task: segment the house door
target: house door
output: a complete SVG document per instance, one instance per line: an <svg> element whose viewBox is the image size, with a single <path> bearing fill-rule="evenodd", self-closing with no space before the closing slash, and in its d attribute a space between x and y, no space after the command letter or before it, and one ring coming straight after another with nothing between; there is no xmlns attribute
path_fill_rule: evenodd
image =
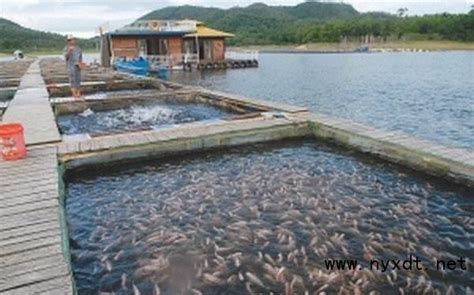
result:
<svg viewBox="0 0 474 295"><path fill-rule="evenodd" d="M212 61L212 44L211 40L200 40L199 43L199 56L200 60L203 60Z"/></svg>
<svg viewBox="0 0 474 295"><path fill-rule="evenodd" d="M204 60L204 55L205 57L204 50L204 45L202 41L200 42L199 43L199 60Z"/></svg>

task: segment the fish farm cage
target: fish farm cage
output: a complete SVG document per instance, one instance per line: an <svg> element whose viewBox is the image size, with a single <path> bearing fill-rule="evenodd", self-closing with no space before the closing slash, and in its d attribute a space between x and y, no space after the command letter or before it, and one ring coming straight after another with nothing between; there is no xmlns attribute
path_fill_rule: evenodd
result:
<svg viewBox="0 0 474 295"><path fill-rule="evenodd" d="M174 83L156 78L131 76L100 68L89 67L84 71L83 96L80 101L70 96L66 72L61 59L45 58L14 66L18 89L6 110L4 120L22 119L29 155L20 162L0 162L0 175L9 183L6 197L0 196L6 217L0 217L1 256L5 258L5 281L0 280L0 292L56 292L62 294L352 294L416 293L451 294L472 292L473 230L472 194L474 187L474 157L471 151L438 145L397 132L383 131L349 121L309 112L306 108L265 101ZM399 269L395 265L414 259L420 260L424 268L410 271ZM334 265L348 260L356 266L339 269ZM442 268L450 261L457 261L457 269Z"/></svg>

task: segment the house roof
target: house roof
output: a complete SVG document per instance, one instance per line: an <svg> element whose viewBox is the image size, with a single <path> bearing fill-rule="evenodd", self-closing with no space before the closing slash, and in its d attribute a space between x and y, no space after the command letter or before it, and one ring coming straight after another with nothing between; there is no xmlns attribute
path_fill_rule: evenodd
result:
<svg viewBox="0 0 474 295"><path fill-rule="evenodd" d="M140 20L108 34L114 36L138 36L142 35L153 36L168 36L172 35L176 36L193 37L232 37L235 35L205 27L200 21L186 20Z"/></svg>
<svg viewBox="0 0 474 295"><path fill-rule="evenodd" d="M177 32L179 31L171 32L161 32L149 31L137 30L135 31L125 31L127 32L117 31L108 33L108 35L113 36L182 36L188 33L189 32Z"/></svg>
<svg viewBox="0 0 474 295"><path fill-rule="evenodd" d="M190 33L183 36L186 37L213 37L225 37L223 38L230 37L234 37L234 35L232 34L221 31L206 27L202 25L198 25L197 28L196 32Z"/></svg>

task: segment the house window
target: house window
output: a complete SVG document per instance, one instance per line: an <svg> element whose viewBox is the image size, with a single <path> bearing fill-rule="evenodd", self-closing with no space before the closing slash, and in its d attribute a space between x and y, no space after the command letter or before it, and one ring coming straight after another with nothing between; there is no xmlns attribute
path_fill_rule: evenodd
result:
<svg viewBox="0 0 474 295"><path fill-rule="evenodd" d="M146 56L147 54L147 43L145 39L141 39L138 41L139 55L140 56Z"/></svg>
<svg viewBox="0 0 474 295"><path fill-rule="evenodd" d="M169 51L168 48L168 40L166 39L159 39L158 52L159 55L167 55Z"/></svg>
<svg viewBox="0 0 474 295"><path fill-rule="evenodd" d="M167 55L168 53L168 40L166 39L151 38L147 40L147 49L148 55Z"/></svg>

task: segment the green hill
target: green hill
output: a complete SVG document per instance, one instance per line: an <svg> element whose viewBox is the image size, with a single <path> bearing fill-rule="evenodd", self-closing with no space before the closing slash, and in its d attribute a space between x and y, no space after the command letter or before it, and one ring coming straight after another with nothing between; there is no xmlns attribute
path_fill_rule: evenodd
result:
<svg viewBox="0 0 474 295"><path fill-rule="evenodd" d="M65 36L59 34L39 31L23 27L9 20L0 17L0 52L5 52L10 53L17 49L27 52L40 51L49 51L53 50L57 51L62 50L65 44ZM78 41L79 45L85 49L94 48L95 44L93 40L79 39Z"/></svg>
<svg viewBox="0 0 474 295"><path fill-rule="evenodd" d="M140 18L141 19L194 19L199 20L211 27L231 32L237 35L231 42L235 44L267 44L272 43L277 44L293 41L291 40L286 40L284 34L289 28L297 25L302 22L322 22L332 20L352 19L360 15L351 5L339 3L306 2L295 6L271 6L261 3L256 3L246 7L236 7L228 9L210 8L186 5L169 7L153 11Z"/></svg>
<svg viewBox="0 0 474 295"><path fill-rule="evenodd" d="M169 7L152 11L139 19L193 19L201 21L210 27L234 33L236 37L229 40L229 45L271 45L296 44L316 42L339 42L343 40L358 42L363 42L368 39L381 42L403 40L441 40L474 41L474 10L466 14L443 14L403 17L392 14L378 12L360 13L350 5L342 3L309 1L293 6L271 6L261 3L256 3L246 7L236 7L228 9L210 8L186 5Z"/></svg>
<svg viewBox="0 0 474 295"><path fill-rule="evenodd" d="M261 3L256 3L246 7L235 7L228 9L192 6L174 6L156 10L145 15L139 19L195 19L203 22L208 26L236 34L235 38L229 40L229 45L274 45L297 44L319 42L338 42L342 41L363 42L368 39L380 42L415 40L433 40L474 41L474 10L465 14L450 14L446 13L433 15L403 17L392 14L376 12L360 13L350 5L342 3L321 2L309 0L295 6L271 6ZM65 37L61 35L29 29L8 20L0 18L0 52L6 52L10 53L16 49L20 49L26 52L37 51L59 51L63 48ZM79 39L78 43L84 49L94 49L97 39Z"/></svg>
<svg viewBox="0 0 474 295"><path fill-rule="evenodd" d="M267 18L276 18L280 20L316 20L323 21L331 19L346 19L355 17L360 14L351 5L340 3L326 3L309 1L293 6L269 6L263 3L255 3L246 7L236 7L228 9L211 8L187 5L181 6L173 6L153 11L140 18L143 19L177 19L194 18L198 17L203 22L216 24L219 23L225 24L225 20L230 20L230 22L241 21L243 20L239 17L256 16Z"/></svg>

